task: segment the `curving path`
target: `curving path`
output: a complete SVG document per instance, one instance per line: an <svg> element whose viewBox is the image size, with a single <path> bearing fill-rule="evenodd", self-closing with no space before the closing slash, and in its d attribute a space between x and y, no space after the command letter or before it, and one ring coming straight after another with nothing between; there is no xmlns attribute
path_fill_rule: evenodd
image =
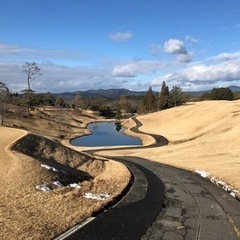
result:
<svg viewBox="0 0 240 240"><path fill-rule="evenodd" d="M146 240L157 240L161 239L166 240L195 240L240 240L240 204L237 200L221 189L207 180L194 173L172 167L145 159L129 157L117 157L111 158L124 163L131 169L135 179L132 187L126 197L119 203L107 211L98 216L78 231L63 239L79 239L92 240L96 239L103 240L113 239ZM167 139L157 135L153 135L156 141L153 145L144 147L152 147L167 144ZM142 124L135 119L137 126L130 130L139 132L138 128Z"/></svg>

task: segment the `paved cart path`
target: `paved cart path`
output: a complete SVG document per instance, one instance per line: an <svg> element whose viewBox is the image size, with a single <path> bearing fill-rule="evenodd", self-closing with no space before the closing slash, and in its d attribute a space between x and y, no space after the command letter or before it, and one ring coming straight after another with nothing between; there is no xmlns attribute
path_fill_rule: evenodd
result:
<svg viewBox="0 0 240 240"><path fill-rule="evenodd" d="M192 240L212 240L216 239L221 240L239 240L240 212L240 203L226 192L210 182L196 174L190 172L143 159L128 157L118 157L115 159L123 162L132 169L135 179L135 183L127 196L118 204L109 210L99 215L92 221L66 239L103 240L113 239L146 240L172 239L177 240L187 239ZM163 190L165 193L165 198L163 203ZM162 181L165 187L163 187Z"/></svg>
<svg viewBox="0 0 240 240"><path fill-rule="evenodd" d="M122 157L118 156L110 158L124 163L131 168L134 175L135 183L138 187L134 186L126 197L118 204L106 212L100 215L88 224L66 239L84 239L89 240L102 239L111 240L109 239L150 240L212 240L240 240L240 202L226 192L207 180L194 173L144 159L126 156ZM163 137L156 135L152 135L156 142L150 146L143 147L153 147L165 145L169 142ZM137 125L130 130L140 132L138 129L141 123L135 119ZM95 154L98 152L94 151L88 151ZM142 182L139 186L139 182Z"/></svg>

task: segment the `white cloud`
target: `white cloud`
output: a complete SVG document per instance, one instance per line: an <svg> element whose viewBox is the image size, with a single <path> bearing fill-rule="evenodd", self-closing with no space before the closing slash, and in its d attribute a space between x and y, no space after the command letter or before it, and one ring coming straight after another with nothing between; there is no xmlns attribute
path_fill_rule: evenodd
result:
<svg viewBox="0 0 240 240"><path fill-rule="evenodd" d="M62 65L58 65L53 63L46 63L44 64L39 64L41 71L42 75L37 78L33 81L32 86L33 90L40 92L57 92L72 91L101 88L108 88L113 83L117 86L121 86L116 79L116 82L111 81L112 77L110 69L105 69L90 67L67 67ZM24 65L24 62L6 62L0 61L0 81L5 83L9 87L11 91L15 92L15 91L19 92L25 88L27 83L26 80L26 75L22 71L22 65Z"/></svg>
<svg viewBox="0 0 240 240"><path fill-rule="evenodd" d="M13 59L17 60L30 59L39 60L60 59L78 59L89 56L88 55L87 53L74 51L61 49L35 48L24 47L24 46L10 44L0 43L0 58L5 59Z"/></svg>
<svg viewBox="0 0 240 240"><path fill-rule="evenodd" d="M150 54L154 56L158 57L162 51L162 46L157 44L152 44L150 47Z"/></svg>
<svg viewBox="0 0 240 240"><path fill-rule="evenodd" d="M177 61L181 63L188 63L192 61L192 55L188 53L186 54L179 54L177 57Z"/></svg>
<svg viewBox="0 0 240 240"><path fill-rule="evenodd" d="M133 64L127 64L125 65L119 65L114 68L112 72L112 75L115 77L123 77L132 78L136 76L135 73L137 69L137 66Z"/></svg>
<svg viewBox="0 0 240 240"><path fill-rule="evenodd" d="M8 44L0 43L0 54L5 53L14 53L18 52L16 53L23 51L23 48L17 45L12 45Z"/></svg>
<svg viewBox="0 0 240 240"><path fill-rule="evenodd" d="M116 60L112 59L100 62L99 59L94 58L95 62L99 61L97 65L93 65L89 60L90 54L66 50L50 49L37 49L16 45L0 43L0 81L6 83L10 90L19 92L26 87L26 77L22 71L21 66L27 61L31 61L36 60L40 67L42 75L33 82L33 90L40 92L58 92L82 90L90 89L125 88L139 90L147 89L150 84L154 85L160 85L164 79L170 86L176 85L180 86L184 89L204 89L217 85L224 86L235 85L239 85L240 79L240 51L229 53L221 53L206 60L200 63L192 62L193 54L187 51L184 45L180 40L175 39L171 39L162 46L156 44L151 46L153 55L158 55L163 51L172 54L176 57L176 61L167 61L139 59L125 64L119 64ZM149 84L149 79L155 79Z"/></svg>
<svg viewBox="0 0 240 240"><path fill-rule="evenodd" d="M177 39L170 39L164 43L164 48L163 48L165 52L170 54L177 55L176 58L176 60L180 63L188 63L192 61L193 54L189 53L188 52L183 42Z"/></svg>
<svg viewBox="0 0 240 240"><path fill-rule="evenodd" d="M195 44L199 42L199 39L194 38L190 36L186 36L185 39L187 41L191 43L191 44Z"/></svg>
<svg viewBox="0 0 240 240"><path fill-rule="evenodd" d="M240 59L240 51L236 51L238 52L228 53L222 53L218 55L207 59L209 61L229 61L233 60Z"/></svg>
<svg viewBox="0 0 240 240"><path fill-rule="evenodd" d="M198 63L192 64L187 67L181 71L170 74L154 79L152 82L153 85L158 85L165 81L174 86L177 82L179 86L191 85L200 85L204 86L205 85L214 84L220 82L224 85L229 84L229 82L233 82L240 81L240 69L239 67L240 61L239 59L235 61L228 61L218 64L208 66Z"/></svg>
<svg viewBox="0 0 240 240"><path fill-rule="evenodd" d="M128 64L118 65L113 69L112 74L115 77L126 77L131 78L135 77L140 74L143 74L152 72L157 71L161 69L165 68L170 65L170 63L162 61L153 61L142 60L134 62Z"/></svg>
<svg viewBox="0 0 240 240"><path fill-rule="evenodd" d="M127 32L119 32L113 33L110 35L109 36L110 39L117 42L124 42L128 41L133 38L133 34L129 31L125 31Z"/></svg>
<svg viewBox="0 0 240 240"><path fill-rule="evenodd" d="M177 39L170 39L164 43L164 50L166 53L173 54L187 54L186 48L185 47L182 41L181 41Z"/></svg>

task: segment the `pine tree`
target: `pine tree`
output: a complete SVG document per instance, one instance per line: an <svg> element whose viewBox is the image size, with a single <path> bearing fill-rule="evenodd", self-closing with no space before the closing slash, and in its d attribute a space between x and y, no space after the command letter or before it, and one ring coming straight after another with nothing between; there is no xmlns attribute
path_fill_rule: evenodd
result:
<svg viewBox="0 0 240 240"><path fill-rule="evenodd" d="M146 96L144 100L144 105L147 111L147 112L151 112L155 110L156 109L156 105L155 96L154 97L152 89L150 86Z"/></svg>
<svg viewBox="0 0 240 240"><path fill-rule="evenodd" d="M165 81L163 81L161 89L161 92L159 93L158 100L158 110L161 110L166 108L167 106L169 95L169 90L168 85L167 87Z"/></svg>
<svg viewBox="0 0 240 240"><path fill-rule="evenodd" d="M181 88L177 86L173 86L173 88L170 93L168 103L169 107L175 107L183 104L187 101L187 97L186 94L183 93Z"/></svg>

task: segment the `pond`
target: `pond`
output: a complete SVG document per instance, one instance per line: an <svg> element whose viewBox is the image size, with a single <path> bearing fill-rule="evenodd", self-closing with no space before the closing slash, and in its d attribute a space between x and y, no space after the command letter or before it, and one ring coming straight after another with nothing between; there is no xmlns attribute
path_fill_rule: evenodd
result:
<svg viewBox="0 0 240 240"><path fill-rule="evenodd" d="M140 139L135 137L129 136L125 134L124 135L125 128L122 127L121 124L117 124L114 122L96 122L98 123L93 123L88 125L87 129L91 131L92 134L83 136L76 138L71 141L71 144L75 146L95 147L100 146L113 146L132 145L142 145L142 143Z"/></svg>

